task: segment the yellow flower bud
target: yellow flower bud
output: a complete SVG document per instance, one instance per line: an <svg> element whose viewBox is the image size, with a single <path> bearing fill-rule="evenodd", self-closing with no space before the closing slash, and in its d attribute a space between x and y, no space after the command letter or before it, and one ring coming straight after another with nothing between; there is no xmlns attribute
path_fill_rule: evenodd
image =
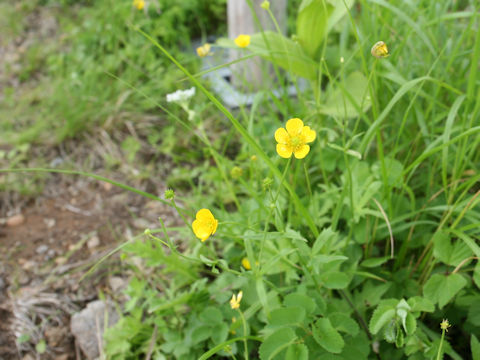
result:
<svg viewBox="0 0 480 360"><path fill-rule="evenodd" d="M376 58L384 58L389 56L389 54L387 46L384 41L380 41L376 43L375 43L371 49L371 54Z"/></svg>
<svg viewBox="0 0 480 360"><path fill-rule="evenodd" d="M266 10L269 10L270 6L270 2L267 0L266 0L262 2L261 7Z"/></svg>
<svg viewBox="0 0 480 360"><path fill-rule="evenodd" d="M249 258L243 258L241 262L243 267L247 270L251 270L251 265L248 259Z"/></svg>
<svg viewBox="0 0 480 360"><path fill-rule="evenodd" d="M234 40L235 43L238 47L243 48L247 47L250 43L250 37L249 35L241 34Z"/></svg>
<svg viewBox="0 0 480 360"><path fill-rule="evenodd" d="M207 43L205 43L205 44L201 46L196 49L197 55L200 57L204 57L210 54L211 45Z"/></svg>
<svg viewBox="0 0 480 360"><path fill-rule="evenodd" d="M137 8L139 10L140 10L144 9L145 5L145 1L143 0L134 0L133 2L133 6Z"/></svg>

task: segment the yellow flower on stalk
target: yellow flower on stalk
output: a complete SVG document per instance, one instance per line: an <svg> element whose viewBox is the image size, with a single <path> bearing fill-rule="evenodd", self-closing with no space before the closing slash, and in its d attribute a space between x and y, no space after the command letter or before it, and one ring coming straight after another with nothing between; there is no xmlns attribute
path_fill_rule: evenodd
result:
<svg viewBox="0 0 480 360"><path fill-rule="evenodd" d="M192 224L192 228L196 236L203 242L209 238L210 236L214 234L217 228L218 224L218 220L214 218L213 214L209 210L204 208L200 210L196 213L196 220L194 220Z"/></svg>
<svg viewBox="0 0 480 360"><path fill-rule="evenodd" d="M243 267L247 270L251 270L251 265L248 259L249 258L244 257L241 262Z"/></svg>
<svg viewBox="0 0 480 360"><path fill-rule="evenodd" d="M375 43L371 49L371 54L376 58L384 58L389 56L388 48L384 41L380 41L376 43Z"/></svg>
<svg viewBox="0 0 480 360"><path fill-rule="evenodd" d="M308 126L304 126L303 121L298 118L292 118L287 121L286 125L286 129L282 128L277 129L275 133L275 139L278 143L276 147L277 153L284 158L290 158L293 153L296 159L303 159L310 152L310 146L306 144L312 142L316 139L316 132Z"/></svg>
<svg viewBox="0 0 480 360"><path fill-rule="evenodd" d="M243 292L241 290L237 295L233 294L231 299L230 301L230 305L232 309L237 309L240 307L240 303L243 296Z"/></svg>
<svg viewBox="0 0 480 360"><path fill-rule="evenodd" d="M269 10L270 6L270 2L268 0L265 0L265 2L264 0L260 6L264 9L267 10Z"/></svg>
<svg viewBox="0 0 480 360"><path fill-rule="evenodd" d="M139 10L140 10L144 9L145 5L145 1L143 0L134 0L133 2L133 6L137 8Z"/></svg>
<svg viewBox="0 0 480 360"><path fill-rule="evenodd" d="M448 319L445 319L441 322L440 326L443 331L447 331L448 333L448 328L451 327L451 326L448 321Z"/></svg>
<svg viewBox="0 0 480 360"><path fill-rule="evenodd" d="M243 48L247 47L250 43L250 37L249 35L241 34L234 40L235 43L238 47Z"/></svg>
<svg viewBox="0 0 480 360"><path fill-rule="evenodd" d="M200 57L204 57L210 54L211 45L207 43L205 43L205 44L201 46L196 49L197 55Z"/></svg>

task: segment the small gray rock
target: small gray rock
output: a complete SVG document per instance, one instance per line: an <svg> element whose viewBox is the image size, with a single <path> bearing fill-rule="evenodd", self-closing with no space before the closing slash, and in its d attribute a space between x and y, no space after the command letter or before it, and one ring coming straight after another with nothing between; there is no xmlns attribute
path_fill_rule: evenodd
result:
<svg viewBox="0 0 480 360"><path fill-rule="evenodd" d="M38 246L36 250L36 253L40 255L46 253L48 250L48 246L44 244L41 244L43 245Z"/></svg>
<svg viewBox="0 0 480 360"><path fill-rule="evenodd" d="M93 249L99 246L100 244L100 240L98 236L96 234L89 239L87 243L87 247L90 249Z"/></svg>
<svg viewBox="0 0 480 360"><path fill-rule="evenodd" d="M102 339L104 327L104 321L108 316L108 327L112 326L118 321L119 317L111 303L106 303L100 300L97 300L89 303L86 308L72 316L70 324L71 332L75 338L80 348L87 358L90 360L96 359L100 354L99 349L103 346L98 343L98 339Z"/></svg>

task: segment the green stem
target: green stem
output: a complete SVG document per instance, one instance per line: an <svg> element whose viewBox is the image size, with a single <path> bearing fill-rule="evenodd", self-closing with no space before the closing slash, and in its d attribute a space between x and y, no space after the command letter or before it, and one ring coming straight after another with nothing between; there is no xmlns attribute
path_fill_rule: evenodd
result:
<svg viewBox="0 0 480 360"><path fill-rule="evenodd" d="M442 329L442 334L438 350L436 360L441 360L442 356L442 348L445 334L445 330Z"/></svg>
<svg viewBox="0 0 480 360"><path fill-rule="evenodd" d="M276 207L276 203L278 199L282 185L287 173L291 163L291 158L290 156L286 165L281 178L276 194L270 207L270 209L269 213L265 222L263 234L265 234L261 243L261 247L259 255L259 261L261 264L261 260L262 256L268 228L268 225L273 212Z"/></svg>
<svg viewBox="0 0 480 360"><path fill-rule="evenodd" d="M247 360L249 359L248 349L248 345L246 335L247 337L247 332L246 321L243 312L239 309L237 309L242 319L242 323L244 334L243 333L244 337L243 340L244 344L245 358Z"/></svg>

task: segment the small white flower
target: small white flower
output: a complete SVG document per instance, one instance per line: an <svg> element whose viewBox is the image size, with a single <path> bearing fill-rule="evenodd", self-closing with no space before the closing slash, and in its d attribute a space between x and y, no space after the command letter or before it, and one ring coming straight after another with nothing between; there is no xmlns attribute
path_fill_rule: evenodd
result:
<svg viewBox="0 0 480 360"><path fill-rule="evenodd" d="M195 95L195 87L185 90L178 90L173 93L167 94L166 97L167 102L171 102L180 103L185 102Z"/></svg>

